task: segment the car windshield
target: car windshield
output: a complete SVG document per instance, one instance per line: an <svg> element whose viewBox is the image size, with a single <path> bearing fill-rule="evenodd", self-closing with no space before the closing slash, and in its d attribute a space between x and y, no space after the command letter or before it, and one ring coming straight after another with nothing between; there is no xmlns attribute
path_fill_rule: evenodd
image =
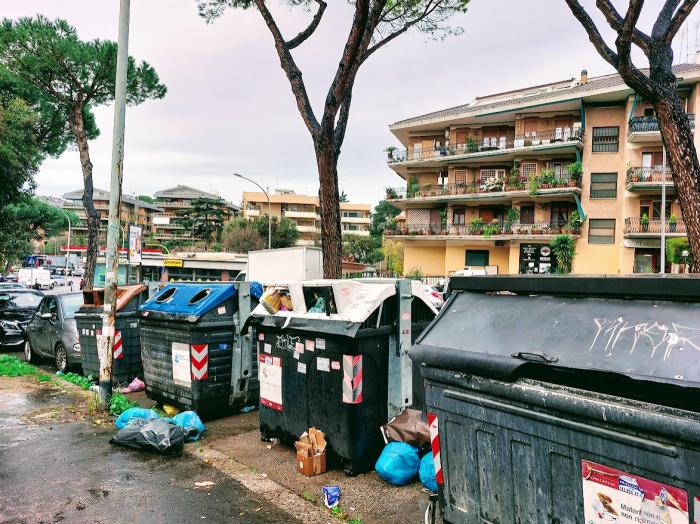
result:
<svg viewBox="0 0 700 524"><path fill-rule="evenodd" d="M73 318L75 314L79 307L83 306L83 297L82 293L70 293L68 294L60 295L61 305L62 303L65 318Z"/></svg>
<svg viewBox="0 0 700 524"><path fill-rule="evenodd" d="M25 308L36 308L41 300L42 296L38 294L27 292L22 292L16 293L5 291L0 291L0 310L6 309Z"/></svg>

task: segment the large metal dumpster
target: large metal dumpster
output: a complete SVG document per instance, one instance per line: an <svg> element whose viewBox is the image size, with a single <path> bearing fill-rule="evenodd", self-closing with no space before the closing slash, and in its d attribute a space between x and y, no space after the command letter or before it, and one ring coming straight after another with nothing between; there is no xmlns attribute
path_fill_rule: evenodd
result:
<svg viewBox="0 0 700 524"><path fill-rule="evenodd" d="M457 277L450 282L453 294L434 324L422 334L410 353L415 363L420 363L427 382L427 402L439 483L441 505L446 521L472 523L679 524L700 521L700 280L694 278L572 277L538 276L530 277Z"/></svg>
<svg viewBox="0 0 700 524"><path fill-rule="evenodd" d="M239 317L245 319L257 301L251 295L249 283L208 283L179 283L167 285L155 296L139 308L146 392L149 397L161 403L170 403L185 409L193 409L205 413L257 403L257 381L253 366L255 358L251 353L252 341L249 334L239 335L241 324Z"/></svg>
<svg viewBox="0 0 700 524"><path fill-rule="evenodd" d="M379 427L413 402L412 368L407 352L413 339L434 318L436 311L419 285L413 286L410 281L378 281L373 283L345 280L324 280L289 283L285 287L291 298L293 310L270 314L260 304L249 320L258 333L260 392L260 429L262 438L279 437L291 442L313 425L325 433L331 458L341 458L346 473L354 474L368 468L374 461L383 446ZM422 403L422 379L418 377L417 398ZM319 296L328 309L318 312Z"/></svg>
<svg viewBox="0 0 700 524"><path fill-rule="evenodd" d="M136 313L138 308L147 298L147 287L142 284L128 286L121 286L117 288L117 300L115 326L115 339L113 352L112 379L113 384L127 384L136 377L143 377L139 325ZM83 290L83 306L77 311L75 316L82 350L81 355L83 372L85 376L99 377L100 363L97 348L97 337L101 332L103 322L102 317L104 302L104 289Z"/></svg>

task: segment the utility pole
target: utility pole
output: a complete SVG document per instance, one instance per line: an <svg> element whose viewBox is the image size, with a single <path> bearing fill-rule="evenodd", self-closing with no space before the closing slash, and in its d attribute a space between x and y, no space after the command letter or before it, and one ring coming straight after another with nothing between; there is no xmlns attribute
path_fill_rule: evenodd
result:
<svg viewBox="0 0 700 524"><path fill-rule="evenodd" d="M120 0L119 27L116 72L111 175L105 275L105 294L102 333L98 340L98 353L100 360L100 372L99 383L101 408L107 409L112 393L112 363L115 328L117 280L119 259L118 240L121 226L120 217L123 170L125 113L128 60L128 48L130 0Z"/></svg>
<svg viewBox="0 0 700 524"><path fill-rule="evenodd" d="M71 223L70 218L66 212L61 207L57 208L63 213L65 217L68 222L68 235L67 242L66 257L64 273L65 280L67 285L68 279L68 272L70 252L71 240Z"/></svg>
<svg viewBox="0 0 700 524"><path fill-rule="evenodd" d="M665 146L663 146L662 153L662 184L661 215L661 227L660 231L661 235L660 239L661 243L660 250L660 274L665 274L666 262L666 183L667 167Z"/></svg>
<svg viewBox="0 0 700 524"><path fill-rule="evenodd" d="M237 173L233 173L232 175L252 183L258 187L262 191L266 197L268 202L268 250L272 249L271 248L271 239L272 235L271 228L271 201L268 190L263 189L263 187L255 181L242 175Z"/></svg>

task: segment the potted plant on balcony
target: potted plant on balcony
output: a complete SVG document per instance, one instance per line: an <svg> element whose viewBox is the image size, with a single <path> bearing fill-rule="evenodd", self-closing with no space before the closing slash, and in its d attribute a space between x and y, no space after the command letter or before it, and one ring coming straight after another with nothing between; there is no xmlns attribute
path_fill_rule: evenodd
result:
<svg viewBox="0 0 700 524"><path fill-rule="evenodd" d="M546 189L554 187L556 183L556 176L554 170L550 168L551 169L542 169L540 175L540 188Z"/></svg>
<svg viewBox="0 0 700 524"><path fill-rule="evenodd" d="M570 178L576 185L580 187L582 179L582 163L580 160L569 164L568 169L568 173Z"/></svg>
<svg viewBox="0 0 700 524"><path fill-rule="evenodd" d="M417 196L420 190L420 185L419 185L417 177L414 176L409 179L409 182L407 188L407 195L409 198Z"/></svg>
<svg viewBox="0 0 700 524"><path fill-rule="evenodd" d="M441 229L441 234L445 235L448 233L447 229L448 215L448 211L446 206L441 209L440 213Z"/></svg>
<svg viewBox="0 0 700 524"><path fill-rule="evenodd" d="M482 230L482 236L486 237L490 237L499 233L499 229L498 227L497 220L495 219L489 224L484 226Z"/></svg>
<svg viewBox="0 0 700 524"><path fill-rule="evenodd" d="M580 234L580 231L582 222L578 211L573 211L571 214L568 222L563 229L563 233L570 234L576 235Z"/></svg>
<svg viewBox="0 0 700 524"><path fill-rule="evenodd" d="M531 173L528 177L527 181L528 189L529 193L532 198L536 197L539 187L539 181L537 176L535 173Z"/></svg>
<svg viewBox="0 0 700 524"><path fill-rule="evenodd" d="M642 217L640 219L640 224L642 232L648 232L649 226L649 219L647 213L643 213Z"/></svg>
<svg viewBox="0 0 700 524"><path fill-rule="evenodd" d="M668 222L670 231L671 233L675 233L676 231L678 219L676 215L672 213L669 218Z"/></svg>
<svg viewBox="0 0 700 524"><path fill-rule="evenodd" d="M475 217L475 218L470 219L468 228L469 234L476 235L481 234L484 224L483 220L480 218Z"/></svg>
<svg viewBox="0 0 700 524"><path fill-rule="evenodd" d="M471 137L469 137L466 142L465 149L465 153L475 153L479 151L479 143L475 138Z"/></svg>
<svg viewBox="0 0 700 524"><path fill-rule="evenodd" d="M519 221L520 213L518 208L512 207L508 209L506 216L506 221L504 225L504 233L511 233L512 231L513 225Z"/></svg>
<svg viewBox="0 0 700 524"><path fill-rule="evenodd" d="M386 191L386 195L385 199L387 200L391 200L399 198L398 197L398 195L395 189L387 186Z"/></svg>
<svg viewBox="0 0 700 524"><path fill-rule="evenodd" d="M394 161L395 159L394 155L398 150L399 149L395 146L389 146L383 150L387 153L387 159L390 161Z"/></svg>

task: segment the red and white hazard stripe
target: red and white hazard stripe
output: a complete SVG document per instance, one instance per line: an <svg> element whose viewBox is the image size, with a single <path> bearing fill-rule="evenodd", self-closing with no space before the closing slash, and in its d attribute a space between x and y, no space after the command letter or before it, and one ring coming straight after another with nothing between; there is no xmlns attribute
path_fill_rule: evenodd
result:
<svg viewBox="0 0 700 524"><path fill-rule="evenodd" d="M124 355L123 356L122 339L121 331L115 329L115 335L113 349L113 359L123 359Z"/></svg>
<svg viewBox="0 0 700 524"><path fill-rule="evenodd" d="M208 377L208 344L202 344L200 345L191 345L191 368L192 380L206 380Z"/></svg>
<svg viewBox="0 0 700 524"><path fill-rule="evenodd" d="M436 480L438 485L443 485L444 483L440 453L440 444L438 426L438 419L436 415L432 413L427 414L431 442L431 446L435 472L436 474Z"/></svg>
<svg viewBox="0 0 700 524"><path fill-rule="evenodd" d="M350 404L358 404L362 403L363 393L363 387L362 380L363 370L362 355L343 355L343 386L342 391L343 399L343 403Z"/></svg>

